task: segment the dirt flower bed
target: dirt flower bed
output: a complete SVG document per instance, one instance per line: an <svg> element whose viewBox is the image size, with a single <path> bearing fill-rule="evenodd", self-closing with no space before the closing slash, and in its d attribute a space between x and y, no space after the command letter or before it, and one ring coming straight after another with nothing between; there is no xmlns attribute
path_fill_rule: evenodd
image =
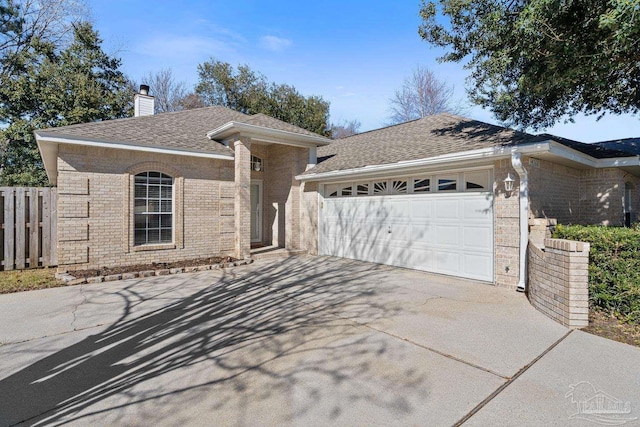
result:
<svg viewBox="0 0 640 427"><path fill-rule="evenodd" d="M90 278L100 276L107 276L145 271L193 267L204 265L210 265L228 263L238 261L232 257L209 257L182 261L161 263L141 264L123 267L104 267L100 269L80 270L68 272L69 274L77 278Z"/></svg>
<svg viewBox="0 0 640 427"><path fill-rule="evenodd" d="M625 323L614 317L601 312L596 312L592 310L589 317L589 326L581 330L589 333L613 340L640 347L640 325Z"/></svg>

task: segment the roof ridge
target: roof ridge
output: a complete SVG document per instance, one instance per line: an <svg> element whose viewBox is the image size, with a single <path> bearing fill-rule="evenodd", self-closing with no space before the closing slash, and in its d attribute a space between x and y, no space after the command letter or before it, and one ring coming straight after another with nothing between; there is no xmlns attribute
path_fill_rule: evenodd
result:
<svg viewBox="0 0 640 427"><path fill-rule="evenodd" d="M222 110L226 110L246 116L246 114L221 105L212 105L198 108L180 110L140 116L121 117L119 118L94 121L79 123L75 123L75 124L37 129L37 131L47 131L53 129L68 128L72 127L73 128L83 126L96 126L108 123L120 123L125 121L144 120L153 120L154 118L178 115L179 114L191 114L196 111L211 110L215 109Z"/></svg>

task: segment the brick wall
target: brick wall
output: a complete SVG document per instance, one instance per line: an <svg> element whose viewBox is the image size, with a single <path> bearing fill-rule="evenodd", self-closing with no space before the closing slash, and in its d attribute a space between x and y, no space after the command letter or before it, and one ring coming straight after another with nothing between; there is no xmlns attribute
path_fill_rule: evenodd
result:
<svg viewBox="0 0 640 427"><path fill-rule="evenodd" d="M511 165L510 159L495 162L494 169L494 248L495 285L503 287L515 288L518 284L519 272L519 246L520 240L519 205L519 177ZM510 195L505 192L503 181L509 172L515 180L513 190Z"/></svg>
<svg viewBox="0 0 640 427"><path fill-rule="evenodd" d="M586 224L619 225L624 225L624 191L626 182L632 183L634 187L633 201L635 205L632 209L637 212L640 205L639 185L640 180L636 177L616 168L608 168L606 169L590 169L582 171L580 186L581 208L579 219L579 223Z"/></svg>
<svg viewBox="0 0 640 427"><path fill-rule="evenodd" d="M309 254L318 255L318 220L319 210L318 202L319 198L318 193L318 182L306 182L301 184L300 190L301 194L300 221L300 241L301 249L307 250Z"/></svg>
<svg viewBox="0 0 640 427"><path fill-rule="evenodd" d="M620 169L615 168L597 169L590 168L584 169L577 169L543 160L526 158L525 167L529 173L530 189L530 205L532 217L557 219L558 223L565 224L573 224L624 225L624 196L625 182L633 184L633 209L636 213L640 210L640 179Z"/></svg>
<svg viewBox="0 0 640 427"><path fill-rule="evenodd" d="M575 223L581 210L580 203L580 189L581 174L580 170L543 160L526 158L523 162L529 176L529 195L531 216L538 218L555 218L560 223Z"/></svg>
<svg viewBox="0 0 640 427"><path fill-rule="evenodd" d="M528 253L528 296L532 305L549 317L565 326L572 328L580 328L588 325L588 266L589 244L585 243L558 239L544 239L544 247L530 241Z"/></svg>
<svg viewBox="0 0 640 427"><path fill-rule="evenodd" d="M271 244L292 249L300 249L300 207L301 183L295 179L295 176L304 172L308 156L308 149L290 146L273 144L267 148L267 155L269 160L265 174L266 179L265 194L267 209L266 215L268 232L271 238Z"/></svg>
<svg viewBox="0 0 640 427"><path fill-rule="evenodd" d="M58 206L59 228L58 235L59 267L64 270L95 268L155 262L166 262L205 257L232 253L234 248L234 193L233 188L234 171L233 162L229 161L101 148L60 145L58 161L58 187L59 195ZM173 176L175 189L174 240L173 245L160 245L154 248L133 247L133 197L133 177L140 168L147 170L155 169Z"/></svg>

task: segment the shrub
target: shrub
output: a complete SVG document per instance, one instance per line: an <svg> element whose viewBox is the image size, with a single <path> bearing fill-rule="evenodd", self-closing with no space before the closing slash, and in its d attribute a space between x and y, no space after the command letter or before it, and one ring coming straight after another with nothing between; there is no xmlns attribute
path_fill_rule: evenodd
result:
<svg viewBox="0 0 640 427"><path fill-rule="evenodd" d="M630 228L600 226L558 225L552 237L557 238L589 242L590 246L589 283L590 305L593 309L613 314L628 322L640 324L640 227Z"/></svg>

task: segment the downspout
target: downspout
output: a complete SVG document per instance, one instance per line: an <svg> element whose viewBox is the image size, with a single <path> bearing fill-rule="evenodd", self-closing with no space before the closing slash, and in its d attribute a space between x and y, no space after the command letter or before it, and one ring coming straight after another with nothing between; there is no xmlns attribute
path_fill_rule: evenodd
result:
<svg viewBox="0 0 640 427"><path fill-rule="evenodd" d="M512 153L511 160L512 166L518 175L520 184L519 187L519 217L520 221L519 272L519 279L517 287L517 291L524 292L526 288L526 276L528 237L528 212L529 208L528 199L528 175L522 164L520 153Z"/></svg>

